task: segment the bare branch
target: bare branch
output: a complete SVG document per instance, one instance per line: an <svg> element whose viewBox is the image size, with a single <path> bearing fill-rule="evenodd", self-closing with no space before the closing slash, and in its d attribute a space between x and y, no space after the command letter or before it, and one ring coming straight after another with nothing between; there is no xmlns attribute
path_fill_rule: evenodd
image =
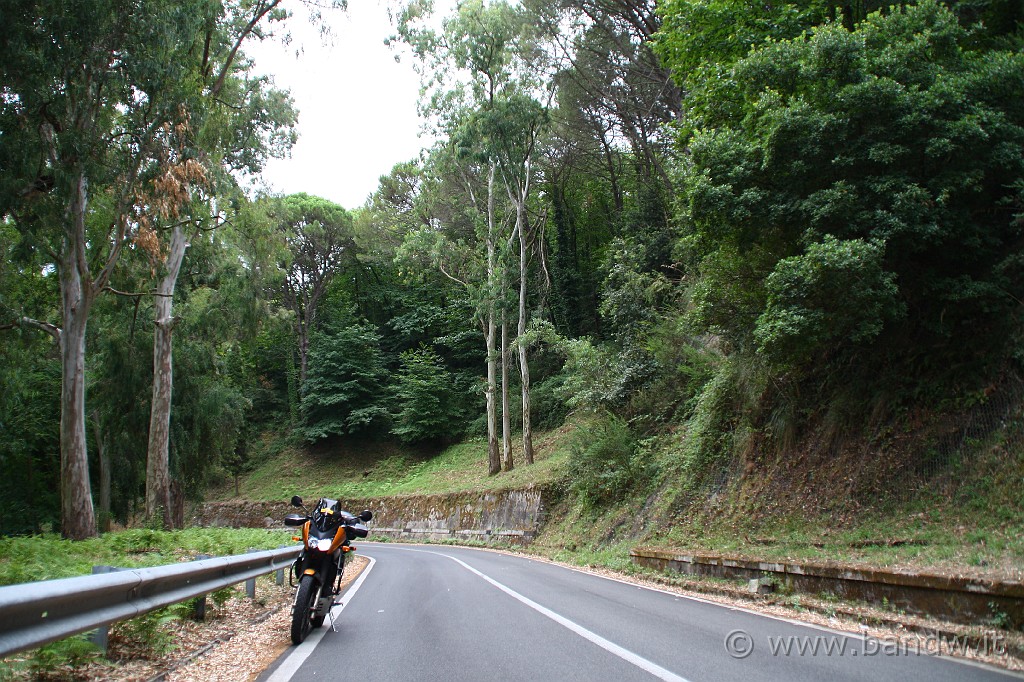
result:
<svg viewBox="0 0 1024 682"><path fill-rule="evenodd" d="M467 288L469 288L470 285L466 282L452 275L446 271L443 262L439 262L439 268L441 273L453 281Z"/></svg>
<svg viewBox="0 0 1024 682"><path fill-rule="evenodd" d="M239 35L231 49L229 54L223 65L215 83L210 92L216 97L223 87L228 74L233 64L235 58L242 44L249 36L262 19L282 1L280 0L273 0L264 6L258 6L255 14Z"/></svg>
<svg viewBox="0 0 1024 682"><path fill-rule="evenodd" d="M0 330L5 330L28 327L34 328L44 332L52 336L55 340L59 342L61 337L62 330L55 325L23 316L19 318L16 322L0 325Z"/></svg>
<svg viewBox="0 0 1024 682"><path fill-rule="evenodd" d="M159 297L172 297L174 294L167 294L156 292L126 292L118 290L108 285L103 287L102 291L108 291L119 296L131 298L138 298L150 296Z"/></svg>

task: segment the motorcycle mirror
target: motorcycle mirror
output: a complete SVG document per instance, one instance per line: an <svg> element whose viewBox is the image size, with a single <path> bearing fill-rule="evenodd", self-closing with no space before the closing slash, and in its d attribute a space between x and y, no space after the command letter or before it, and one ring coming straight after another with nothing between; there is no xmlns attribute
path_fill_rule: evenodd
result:
<svg viewBox="0 0 1024 682"><path fill-rule="evenodd" d="M372 512L368 510L364 510L358 514L358 518L365 522L369 522L373 517Z"/></svg>
<svg viewBox="0 0 1024 682"><path fill-rule="evenodd" d="M303 507L303 501L301 497L296 495L291 498L291 505L297 507Z"/></svg>

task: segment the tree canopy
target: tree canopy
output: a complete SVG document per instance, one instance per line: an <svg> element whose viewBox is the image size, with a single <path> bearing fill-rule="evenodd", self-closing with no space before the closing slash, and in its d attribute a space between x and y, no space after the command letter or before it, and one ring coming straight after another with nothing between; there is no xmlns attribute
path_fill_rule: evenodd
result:
<svg viewBox="0 0 1024 682"><path fill-rule="evenodd" d="M299 124L289 95L252 73L243 48L288 18L279 1L76 0L70 3L7 3L0 58L0 455L0 530L27 533L55 523L68 537L87 537L109 518L132 519L147 502L147 478L166 508L240 473L282 441L326 448L346 437L393 439L427 448L468 436L486 437L486 469L496 477L511 468L514 431L529 462L534 425L555 428L571 413L597 413L596 442L574 448L571 491L589 505L613 504L652 474L641 459L648 443L669 442L660 465L696 486L713 463L725 477L764 451L789 452L797 432L813 432L826 414L844 413L849 435L907 413L980 398L1021 377L1024 207L1024 28L1011 0L761 4L738 0L468 2L436 21L429 1L409 2L398 14L396 49L412 53L423 79L421 113L437 144L393 168L362 207L343 207L318 196L247 193L236 179L258 174L267 157L286 152ZM148 443L168 474L164 484L140 456ZM92 512L94 490L101 501L99 525Z"/></svg>

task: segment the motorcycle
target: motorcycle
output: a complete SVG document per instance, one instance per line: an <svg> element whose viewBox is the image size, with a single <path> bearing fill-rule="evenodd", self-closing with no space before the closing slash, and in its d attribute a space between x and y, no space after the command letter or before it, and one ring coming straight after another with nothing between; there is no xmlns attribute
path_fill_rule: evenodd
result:
<svg viewBox="0 0 1024 682"><path fill-rule="evenodd" d="M289 585L297 588L292 608L291 637L294 644L301 644L313 629L321 627L339 592L347 555L357 549L349 544L354 539L367 537L368 530L365 524L371 520L373 515L368 509L355 516L341 509L338 500L320 497L310 514L305 508L301 497L293 496L291 505L304 509L302 514L295 513L286 515L284 522L286 526L302 527L302 536L292 538L303 542L303 548L292 566L289 578Z"/></svg>

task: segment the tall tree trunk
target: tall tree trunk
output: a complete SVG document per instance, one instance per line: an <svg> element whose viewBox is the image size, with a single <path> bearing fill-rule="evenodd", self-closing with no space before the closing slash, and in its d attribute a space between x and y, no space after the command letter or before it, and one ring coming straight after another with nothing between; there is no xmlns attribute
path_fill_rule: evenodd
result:
<svg viewBox="0 0 1024 682"><path fill-rule="evenodd" d="M295 428L299 423L301 418L300 411L300 398L301 384L298 380L297 371L295 364L294 350L289 350L287 356L287 374L286 379L288 395L288 400L290 427Z"/></svg>
<svg viewBox="0 0 1024 682"><path fill-rule="evenodd" d="M485 332L487 351L487 388L488 474L493 475L500 473L501 467L497 440L496 397L496 369L497 355L495 351L496 315L494 295L497 272L496 229L494 217L494 178L496 170L495 164L492 162L489 169L487 191L487 237L486 241L487 259L487 315Z"/></svg>
<svg viewBox="0 0 1024 682"><path fill-rule="evenodd" d="M511 435L510 412L508 381L509 377L508 336L508 324L506 312L503 305L501 317L501 382L502 404L502 467L505 472L513 470L513 460L511 448Z"/></svg>
<svg viewBox="0 0 1024 682"><path fill-rule="evenodd" d="M164 527L169 529L175 526L172 501L169 467L169 431L172 397L172 336L175 323L172 312L174 291L184 254L188 244L185 231L180 224L173 229L166 265L166 273L159 283L154 305L155 310L153 362L153 382L146 479L146 518L152 519L161 514Z"/></svg>
<svg viewBox="0 0 1024 682"><path fill-rule="evenodd" d="M522 405L522 422L523 456L526 464L532 464L534 460L530 397L530 373L527 354L527 346L523 341L525 337L527 324L526 308L527 268L527 243L524 235L525 229L520 229L520 279L518 333L519 338L518 351L521 379Z"/></svg>
<svg viewBox="0 0 1024 682"><path fill-rule="evenodd" d="M485 391L488 439L488 475L495 475L500 473L500 456L498 444L496 407L497 357L495 346L496 327L493 301L484 321L485 334L487 383Z"/></svg>
<svg viewBox="0 0 1024 682"><path fill-rule="evenodd" d="M93 431L100 471L99 490L99 506L101 514L100 523L100 531L107 532L111 529L111 465L108 451L105 447L99 412L94 410L92 414Z"/></svg>
<svg viewBox="0 0 1024 682"><path fill-rule="evenodd" d="M307 376L308 366L309 336L309 326L306 320L303 319L303 314L301 311L297 317L297 330L299 337L300 368L299 377L299 386L301 392L301 387L305 384Z"/></svg>
<svg viewBox="0 0 1024 682"><path fill-rule="evenodd" d="M519 290L518 313L518 334L519 338L518 353L521 377L523 458L528 465L534 462L530 397L530 373L527 354L527 345L524 341L527 327L528 252L531 239L530 230L527 224L526 205L529 194L530 163L528 159L525 165L525 180L515 202L516 214L516 227L519 239Z"/></svg>
<svg viewBox="0 0 1024 682"><path fill-rule="evenodd" d="M60 438L61 464L61 532L63 537L78 540L97 536L97 531L89 475L86 436L85 401L85 344L87 320L93 300L92 283L88 277L85 240L86 182L84 175L79 174L70 205L70 219L65 237L60 270L63 328L59 335L62 369Z"/></svg>

